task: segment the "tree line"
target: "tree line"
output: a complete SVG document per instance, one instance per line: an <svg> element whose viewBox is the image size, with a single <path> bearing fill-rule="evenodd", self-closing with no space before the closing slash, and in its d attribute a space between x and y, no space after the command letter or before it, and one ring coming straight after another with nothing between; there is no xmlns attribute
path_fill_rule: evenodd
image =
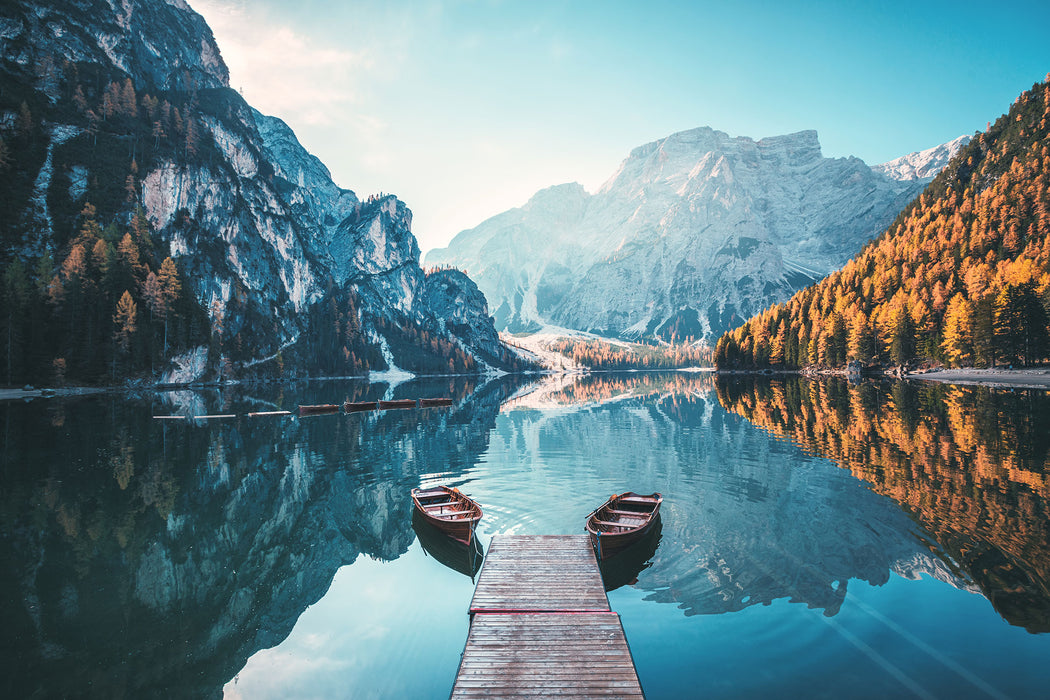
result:
<svg viewBox="0 0 1050 700"><path fill-rule="evenodd" d="M671 369L702 366L710 366L712 359L710 348L688 344L667 345L615 344L605 341L564 338L551 343L550 349L570 359L576 364L592 369L603 370L656 369Z"/></svg>
<svg viewBox="0 0 1050 700"><path fill-rule="evenodd" d="M897 218L890 228L838 271L781 304L774 305L723 336L716 342L715 361L719 367L837 367L847 362L904 364L922 359L954 366L1009 364L1030 365L1045 360L1050 349L1050 83L1040 83L1020 96L1008 113L959 152L944 171Z"/></svg>

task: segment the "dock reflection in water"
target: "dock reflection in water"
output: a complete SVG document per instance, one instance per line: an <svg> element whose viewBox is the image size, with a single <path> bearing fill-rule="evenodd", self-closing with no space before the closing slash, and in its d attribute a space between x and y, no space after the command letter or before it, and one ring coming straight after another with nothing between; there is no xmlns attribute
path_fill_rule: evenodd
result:
<svg viewBox="0 0 1050 700"><path fill-rule="evenodd" d="M469 545L457 540L438 530L424 520L417 511L413 510L412 527L424 552L441 564L468 577L473 581L482 565L484 557L484 550L478 537L473 537Z"/></svg>

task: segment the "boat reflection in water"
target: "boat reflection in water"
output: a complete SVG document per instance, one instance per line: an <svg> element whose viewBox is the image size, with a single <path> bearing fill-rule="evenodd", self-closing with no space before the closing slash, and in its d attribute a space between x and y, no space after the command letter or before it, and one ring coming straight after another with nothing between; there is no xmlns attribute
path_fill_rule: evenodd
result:
<svg viewBox="0 0 1050 700"><path fill-rule="evenodd" d="M428 523L418 512L413 510L412 527L425 553L432 557L443 565L468 577L473 581L481 567L484 556L484 551L478 537L472 537L470 545L449 536Z"/></svg>
<svg viewBox="0 0 1050 700"><path fill-rule="evenodd" d="M606 592L618 589L623 586L636 584L640 573L651 566L662 537L662 520L658 518L648 532L639 540L612 555L599 560L599 567Z"/></svg>

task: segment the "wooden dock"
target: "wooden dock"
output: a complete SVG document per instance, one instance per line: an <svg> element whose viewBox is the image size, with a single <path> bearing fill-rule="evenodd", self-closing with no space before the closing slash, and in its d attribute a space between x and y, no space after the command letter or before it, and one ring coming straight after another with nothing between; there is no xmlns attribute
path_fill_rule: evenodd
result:
<svg viewBox="0 0 1050 700"><path fill-rule="evenodd" d="M611 612L595 557L588 536L496 536L490 545L470 607L471 621L468 637L451 698L570 696L580 698L644 698L618 614Z"/></svg>

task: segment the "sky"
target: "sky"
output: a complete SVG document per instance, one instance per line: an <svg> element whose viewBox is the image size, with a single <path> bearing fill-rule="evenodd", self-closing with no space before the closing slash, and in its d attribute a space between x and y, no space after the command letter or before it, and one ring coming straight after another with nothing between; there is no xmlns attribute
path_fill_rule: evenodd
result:
<svg viewBox="0 0 1050 700"><path fill-rule="evenodd" d="M256 109L287 121L305 147L327 165L336 183L363 198L377 192L394 193L413 210L413 230L423 251L446 245L456 233L526 201L540 189L575 180L594 193L634 147L701 125L755 139L815 128L826 157L855 156L873 165L980 130L1007 110L1017 96L1050 73L1050 1L982 3L925 1L705 2L550 0L188 0L210 25L230 71L230 81Z"/></svg>

